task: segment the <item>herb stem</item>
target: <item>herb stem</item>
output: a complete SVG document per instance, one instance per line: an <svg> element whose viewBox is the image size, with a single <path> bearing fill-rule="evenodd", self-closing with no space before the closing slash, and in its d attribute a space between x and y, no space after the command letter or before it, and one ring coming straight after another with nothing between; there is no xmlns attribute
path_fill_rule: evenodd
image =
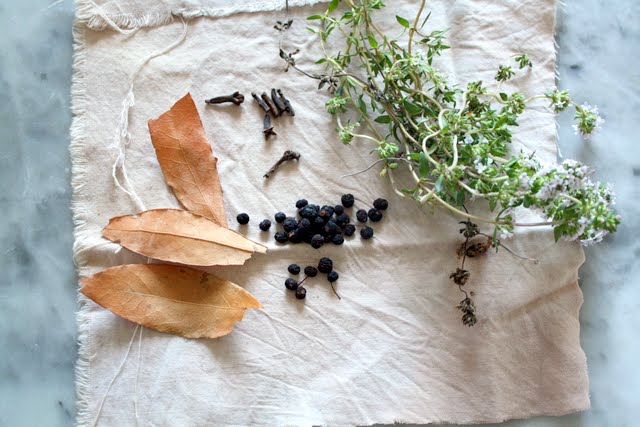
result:
<svg viewBox="0 0 640 427"><path fill-rule="evenodd" d="M410 28L409 33L409 38L407 46L408 54L411 55L412 51L413 39L414 35L417 30L418 23L422 14L425 4L426 0L421 0L420 6L416 16L414 22L413 26Z"/></svg>
<svg viewBox="0 0 640 427"><path fill-rule="evenodd" d="M400 157L391 157L389 158L382 158L377 160L367 167L366 168L356 172L348 174L342 175L341 178L344 178L353 176L358 175L365 172L369 170L378 164L382 162L389 161L404 161L410 163L408 159Z"/></svg>

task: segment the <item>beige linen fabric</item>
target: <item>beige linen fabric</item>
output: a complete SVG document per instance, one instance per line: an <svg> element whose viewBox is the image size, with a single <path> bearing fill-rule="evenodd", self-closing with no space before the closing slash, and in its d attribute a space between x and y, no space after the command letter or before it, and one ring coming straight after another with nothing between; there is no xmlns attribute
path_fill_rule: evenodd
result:
<svg viewBox="0 0 640 427"><path fill-rule="evenodd" d="M159 169L146 125L189 91L196 101L207 134L217 156L229 222L250 238L269 246L269 254L254 257L243 267L213 268L214 272L245 287L263 303L265 309L248 311L232 334L216 340L189 340L148 330L138 328L85 299L79 315L78 424L178 426L247 425L366 425L376 423L480 423L542 415L558 415L589 408L588 381L584 354L580 346L578 313L583 300L576 273L584 258L578 245L554 242L550 230L522 230L509 244L515 252L541 260L538 265L514 258L504 251L467 262L473 275L467 287L474 292L480 321L473 329L462 326L456 305L463 297L447 276L459 264L454 255L459 242L457 218L417 207L412 201L398 198L376 169L347 179L339 176L365 168L375 160L365 140L344 147L336 138L333 118L323 111L327 94L316 90L316 83L293 72L284 73L277 57L278 35L271 27L283 14L276 3L127 0L98 2L79 1L74 76L72 145L76 257L81 277L121 263L143 263L147 260L101 238L100 231L111 218L141 209L113 183L112 166L119 153L113 140L132 76L148 56L171 45L184 30L180 16L189 18L186 38L170 51L146 62L134 81L135 104L128 114L130 138L124 154L129 181L147 209L178 206ZM534 70L513 82L528 96L554 87L554 1L437 0L427 4L433 11L429 29L448 28L452 48L438 64L456 80L481 79L490 83L498 65L523 49L534 59ZM260 233L256 224L280 209L293 215L295 201L302 196L317 204L338 203L341 194L350 192L357 196L356 207L368 207L376 197L387 197L392 205L370 241L353 238L339 248L328 244L316 251L307 245L276 246L271 233ZM516 134L519 147L555 161L555 117L542 105L525 116ZM283 287L287 264L314 265L321 256L331 256L341 276L336 287L343 300L337 300L324 278L309 279L307 300L299 302ZM275 120L278 137L265 142L261 132L262 115L248 93L280 86L296 107L296 116ZM305 30L304 16L323 11L324 4L291 8L295 22L288 37L302 47L299 63L311 68L320 51L313 35ZM378 17L384 30L399 33L395 15L414 16L417 2L393 1ZM249 99L241 106L206 107L203 99L240 89ZM286 148L301 152L300 163L284 165L268 182L261 177ZM244 229L232 220L238 212L250 212L253 221ZM111 26L144 27L125 35L114 31Z"/></svg>

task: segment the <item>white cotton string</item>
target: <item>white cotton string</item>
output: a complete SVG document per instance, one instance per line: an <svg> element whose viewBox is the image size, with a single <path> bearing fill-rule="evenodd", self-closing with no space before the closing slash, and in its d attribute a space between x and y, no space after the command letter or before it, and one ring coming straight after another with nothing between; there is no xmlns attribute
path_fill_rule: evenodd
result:
<svg viewBox="0 0 640 427"><path fill-rule="evenodd" d="M118 26L114 21L110 19L107 13L97 4L93 0L89 0L89 2L96 10L96 14L100 16L105 22L110 27L114 30L122 34L127 35L135 32L140 28L136 27L129 29L125 29Z"/></svg>
<svg viewBox="0 0 640 427"><path fill-rule="evenodd" d="M138 359L137 368L134 386L134 401L133 399L136 424L136 427L138 424L138 410L137 406L138 386L138 381L141 363L141 352L142 336L144 328L142 328L139 335L138 348Z"/></svg>
<svg viewBox="0 0 640 427"><path fill-rule="evenodd" d="M102 398L97 411L96 416L92 424L93 427L95 427L98 421L104 404L112 386L119 375L122 371L129 354L136 334L141 325L136 325L136 327L131 338L125 355L116 373L109 384Z"/></svg>
<svg viewBox="0 0 640 427"><path fill-rule="evenodd" d="M128 175L126 168L126 148L129 144L130 134L128 129L129 125L129 113L131 108L135 105L134 88L135 81L138 76L147 63L153 59L167 53L180 44L186 38L188 26L188 21L182 19L183 26L183 30L179 37L172 43L163 49L148 56L138 67L132 75L129 89L122 103L122 107L119 122L115 132L114 143L118 151L118 155L112 167L112 176L116 186L130 197L142 211L146 210L145 207L130 181ZM118 177L118 171L122 177L122 183Z"/></svg>

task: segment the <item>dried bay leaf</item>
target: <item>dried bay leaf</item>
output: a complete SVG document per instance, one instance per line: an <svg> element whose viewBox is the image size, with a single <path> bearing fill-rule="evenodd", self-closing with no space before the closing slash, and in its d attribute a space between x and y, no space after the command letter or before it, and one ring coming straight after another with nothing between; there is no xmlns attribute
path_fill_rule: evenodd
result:
<svg viewBox="0 0 640 427"><path fill-rule="evenodd" d="M105 237L137 253L159 260L197 266L230 265L242 265L254 252L265 253L267 248L256 243L233 231L221 226L202 216L187 211L175 209L156 209L140 213L112 218L102 232Z"/></svg>
<svg viewBox="0 0 640 427"><path fill-rule="evenodd" d="M81 279L83 286L80 291L98 304L119 316L149 328L189 338L216 338L230 333L235 323L242 320L246 308L262 308L261 304L252 294L233 283L204 272L182 266L155 264L136 264L113 267L93 275Z"/></svg>
<svg viewBox="0 0 640 427"><path fill-rule="evenodd" d="M149 120L148 124L152 142L166 182L172 189L177 198L186 209L208 218L223 226L227 227L227 221L224 209L223 192L217 171L217 160L208 141L198 112L190 92L168 110L156 119Z"/></svg>

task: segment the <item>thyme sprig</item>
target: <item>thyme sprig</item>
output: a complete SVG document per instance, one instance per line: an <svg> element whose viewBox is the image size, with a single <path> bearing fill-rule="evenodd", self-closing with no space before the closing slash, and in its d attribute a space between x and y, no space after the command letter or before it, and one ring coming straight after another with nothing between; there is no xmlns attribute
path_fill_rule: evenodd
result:
<svg viewBox="0 0 640 427"><path fill-rule="evenodd" d="M434 65L434 60L450 47L445 44L445 31L437 30L426 33L424 29L430 15L423 17L426 2L421 0L418 12L412 21L396 15L396 20L403 34L392 37L381 33L373 17L386 5L380 0L331 0L324 14L307 17L319 25L309 30L318 34L324 54L316 63L325 65L324 73L310 73L301 69L293 58L297 50L286 53L281 38L280 55L291 68L319 81L319 88L327 87L333 95L325 104L326 111L337 116L339 139L347 145L355 138L370 141L383 164L381 175L388 176L399 196L412 198L420 204L432 204L446 209L469 220L492 225L495 237L509 238L515 227L552 226L556 239L577 240L586 245L598 242L607 234L616 230L621 218L614 210L615 196L610 187L591 180L589 167L569 159L560 164L546 164L533 153L511 153L512 132L520 117L532 103L545 99L554 111L561 112L571 107L575 109L576 132L587 137L599 129L604 122L595 107L575 103L566 90L553 89L543 94L528 97L517 91L501 90L501 84L513 78L522 70L534 67L530 57L524 53L513 55L513 65L500 65L495 76L497 93L492 93L489 86L481 81L472 81L463 86L451 83ZM522 206L539 211L546 221L536 223L520 223L515 219L514 208ZM471 199L485 200L495 216L485 217L469 213L460 208ZM394 178L394 170L401 166L407 167L413 180L413 185L399 187ZM330 53L327 44L336 34L343 49L336 53ZM400 39L407 32L409 41L402 46ZM337 10L341 2L346 10Z"/></svg>

